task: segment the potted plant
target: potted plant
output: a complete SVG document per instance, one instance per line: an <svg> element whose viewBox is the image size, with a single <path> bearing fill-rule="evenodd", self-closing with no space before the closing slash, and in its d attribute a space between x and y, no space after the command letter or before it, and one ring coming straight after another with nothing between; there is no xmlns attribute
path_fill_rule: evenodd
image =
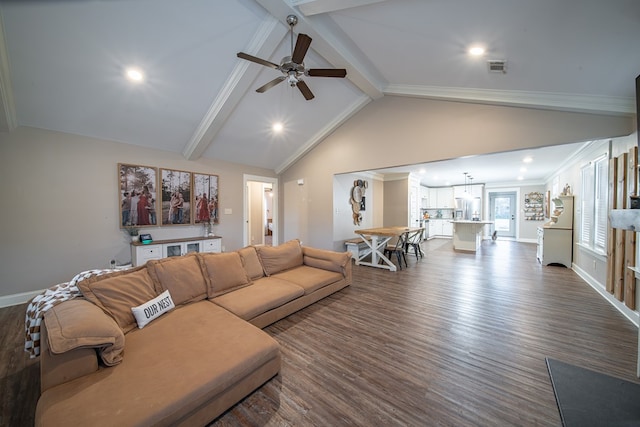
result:
<svg viewBox="0 0 640 427"><path fill-rule="evenodd" d="M127 235L130 236L132 242L138 241L139 232L139 228L134 226L126 226L124 230Z"/></svg>

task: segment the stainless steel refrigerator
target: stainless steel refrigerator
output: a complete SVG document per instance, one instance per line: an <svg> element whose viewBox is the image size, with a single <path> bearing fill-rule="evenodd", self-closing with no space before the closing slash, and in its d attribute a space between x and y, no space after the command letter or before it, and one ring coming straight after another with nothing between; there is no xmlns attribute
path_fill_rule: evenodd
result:
<svg viewBox="0 0 640 427"><path fill-rule="evenodd" d="M460 220L481 220L481 213L482 205L480 197L475 197L471 198L455 198L455 219Z"/></svg>

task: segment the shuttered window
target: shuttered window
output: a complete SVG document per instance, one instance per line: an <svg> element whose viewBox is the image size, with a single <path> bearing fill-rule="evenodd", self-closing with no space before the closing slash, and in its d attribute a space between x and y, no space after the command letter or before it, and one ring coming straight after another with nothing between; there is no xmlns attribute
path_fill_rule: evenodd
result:
<svg viewBox="0 0 640 427"><path fill-rule="evenodd" d="M606 253L608 198L608 159L606 153L587 164L581 168L582 188L581 201L581 224L580 243L584 246L588 247L597 252Z"/></svg>

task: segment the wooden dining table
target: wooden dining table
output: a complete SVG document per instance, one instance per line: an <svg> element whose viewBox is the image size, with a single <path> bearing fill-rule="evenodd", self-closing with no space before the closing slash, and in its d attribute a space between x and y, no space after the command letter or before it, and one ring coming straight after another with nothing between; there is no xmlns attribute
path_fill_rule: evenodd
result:
<svg viewBox="0 0 640 427"><path fill-rule="evenodd" d="M355 230L355 233L359 235L366 244L368 248L358 252L358 257L355 261L355 265L363 265L396 271L397 267L390 259L385 256L384 250L388 242L395 237L397 237L406 241L409 237L415 233L419 233L424 228L414 227L392 226L394 227L386 227L363 229ZM363 261L369 255L371 255L371 261Z"/></svg>

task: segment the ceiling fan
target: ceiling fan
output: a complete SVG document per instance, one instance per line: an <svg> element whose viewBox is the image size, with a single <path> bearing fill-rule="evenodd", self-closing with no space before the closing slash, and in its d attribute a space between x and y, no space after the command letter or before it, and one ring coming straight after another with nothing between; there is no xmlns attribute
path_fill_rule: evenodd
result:
<svg viewBox="0 0 640 427"><path fill-rule="evenodd" d="M314 99L314 95L302 78L303 76L318 77L333 77L344 78L346 75L346 69L306 69L303 60L311 44L312 38L305 34L299 33L294 47L293 43L293 27L298 23L298 18L294 15L289 15L286 20L290 27L291 51L291 55L283 57L279 65L269 61L241 52L237 53L237 57L271 68L281 71L284 75L278 77L255 90L256 92L263 93L280 83L287 80L291 87L296 86L300 91L306 100Z"/></svg>

